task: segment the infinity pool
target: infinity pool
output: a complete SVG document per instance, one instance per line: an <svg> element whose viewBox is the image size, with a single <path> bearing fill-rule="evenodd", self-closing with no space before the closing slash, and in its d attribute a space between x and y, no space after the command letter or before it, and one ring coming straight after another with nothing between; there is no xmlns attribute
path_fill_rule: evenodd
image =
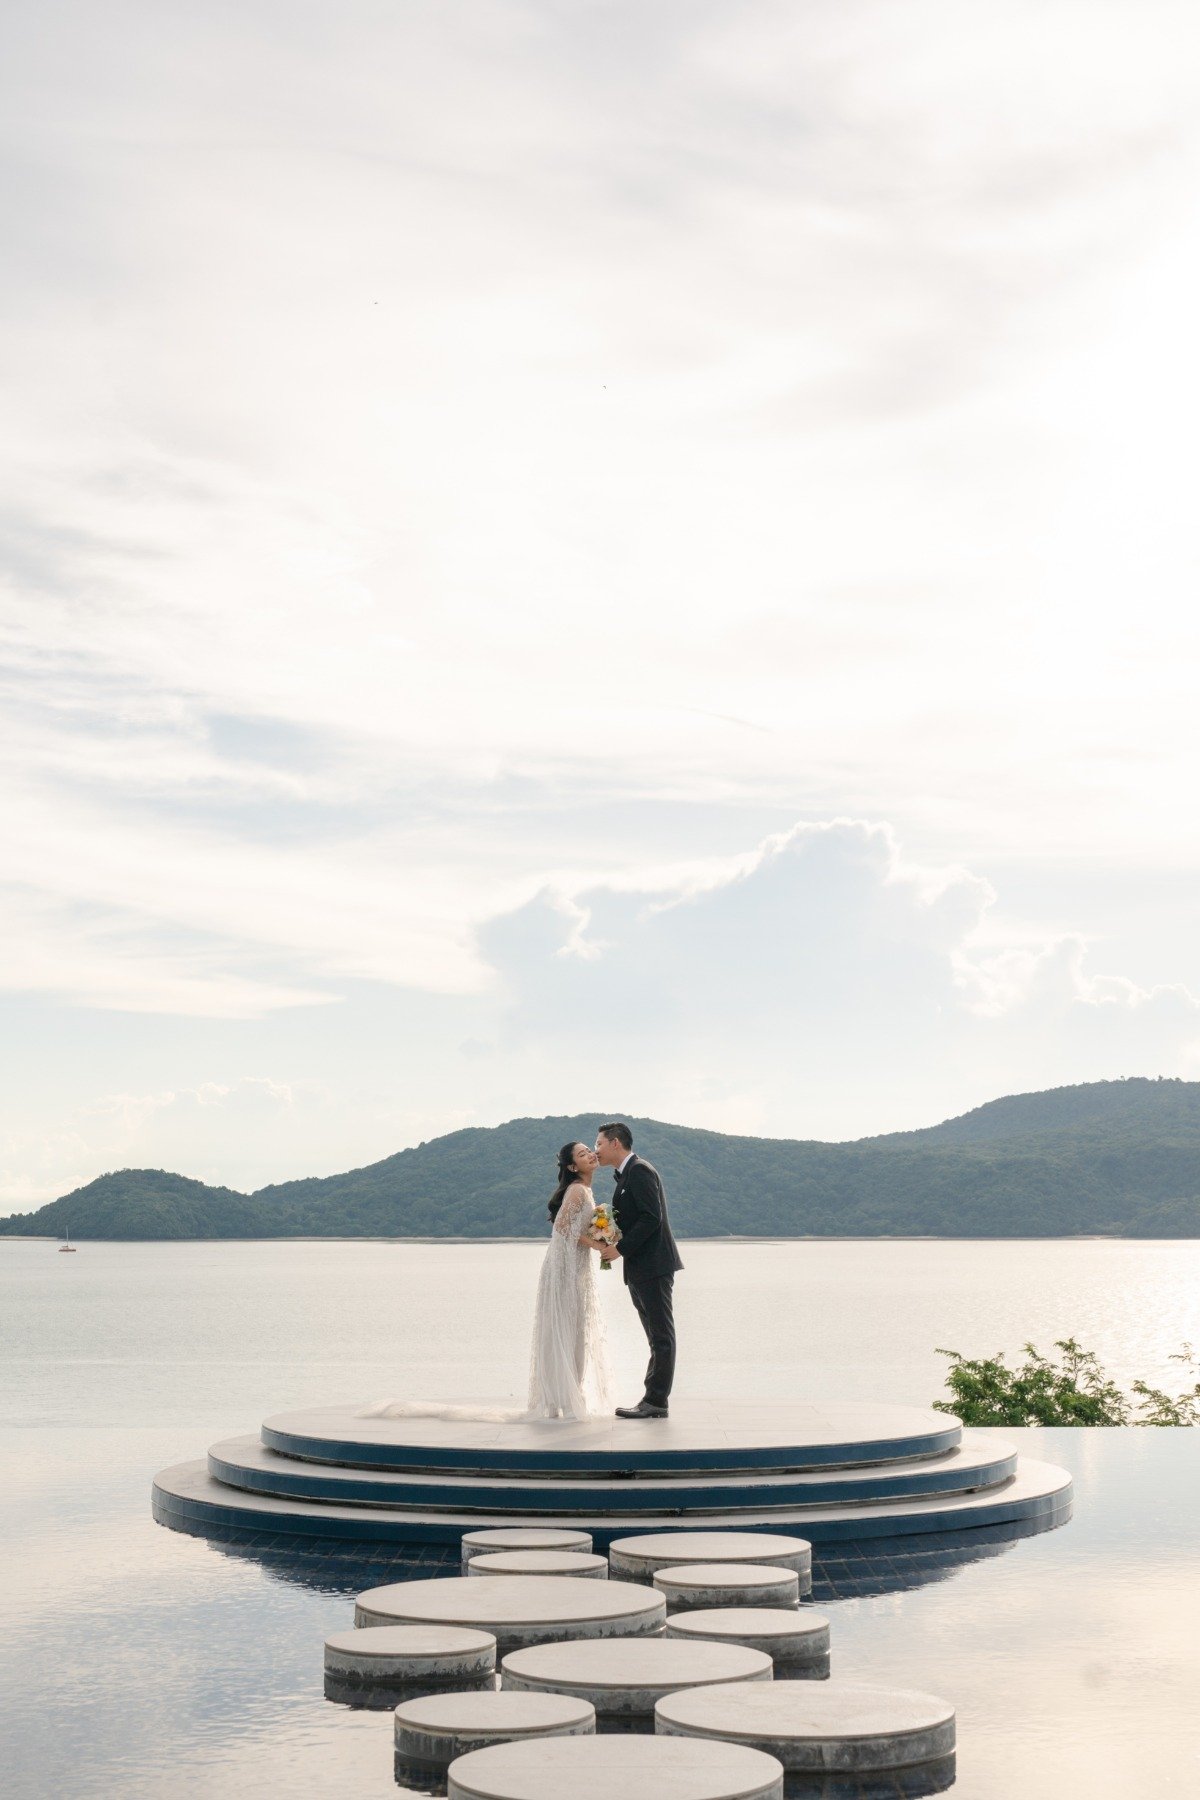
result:
<svg viewBox="0 0 1200 1800"><path fill-rule="evenodd" d="M295 1553L271 1542L211 1542L158 1528L150 1519L149 1480L155 1469L195 1451L194 1431L12 1428L2 1434L6 1505L0 1576L10 1622L0 1641L5 1793L17 1796L273 1796L282 1790L396 1797L390 1712L350 1708L323 1697L322 1644L327 1632L350 1624L354 1595L366 1587L447 1567L442 1552L400 1556ZM960 1800L1093 1800L1200 1793L1200 1635L1195 1624L1200 1593L1200 1434L1191 1431L1064 1431L1016 1433L1024 1449L1070 1466L1076 1481L1075 1518L1063 1529L1010 1542L983 1534L846 1550L817 1559L813 1599L831 1619L833 1674L932 1690L958 1708L958 1751L953 1792Z"/></svg>
<svg viewBox="0 0 1200 1800"><path fill-rule="evenodd" d="M156 1527L149 1512L152 1475L275 1411L358 1394L520 1394L526 1373L528 1312L541 1246L332 1243L85 1245L75 1258L14 1239L0 1247L0 1608L0 1794L243 1800L289 1792L395 1798L390 1714L336 1706L323 1697L322 1640L351 1621L356 1591L440 1566L293 1553L284 1546L211 1543ZM929 1689L958 1707L957 1800L1138 1800L1199 1793L1200 1432L1145 1430L1019 1433L1024 1451L1070 1466L1076 1481L1075 1516L1065 1528L1017 1541L919 1542L817 1559L815 1599L832 1621L832 1674ZM678 1306L684 1390L716 1397L822 1395L928 1406L945 1374L937 1343L984 1355L1075 1331L1122 1378L1176 1379L1168 1353L1200 1330L1198 1244L1040 1243L688 1244ZM619 1282L603 1296L622 1392L632 1392L646 1351Z"/></svg>

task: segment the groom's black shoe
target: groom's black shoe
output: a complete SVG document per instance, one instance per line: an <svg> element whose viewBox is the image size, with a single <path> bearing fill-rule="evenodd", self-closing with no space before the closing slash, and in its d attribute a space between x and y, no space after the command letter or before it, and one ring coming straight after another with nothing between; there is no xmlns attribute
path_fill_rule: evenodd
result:
<svg viewBox="0 0 1200 1800"><path fill-rule="evenodd" d="M664 1406L657 1406L644 1400L632 1407L616 1408L616 1416L622 1418L639 1418L664 1419L668 1417L668 1408Z"/></svg>

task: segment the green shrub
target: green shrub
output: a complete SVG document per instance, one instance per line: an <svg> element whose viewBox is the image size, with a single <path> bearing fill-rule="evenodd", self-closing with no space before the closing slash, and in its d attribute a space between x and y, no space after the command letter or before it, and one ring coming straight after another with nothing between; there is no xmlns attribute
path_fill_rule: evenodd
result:
<svg viewBox="0 0 1200 1800"><path fill-rule="evenodd" d="M952 1398L933 1401L934 1409L957 1417L968 1426L1191 1426L1200 1421L1200 1381L1175 1397L1140 1380L1133 1382L1131 1396L1125 1395L1103 1368L1094 1352L1085 1351L1077 1341L1070 1338L1054 1343L1061 1356L1056 1360L1043 1354L1031 1343L1025 1343L1026 1362L1010 1368L1002 1352L989 1359L965 1357L956 1350L937 1350L952 1362L945 1381ZM1170 1359L1182 1362L1189 1374L1196 1368L1190 1344Z"/></svg>

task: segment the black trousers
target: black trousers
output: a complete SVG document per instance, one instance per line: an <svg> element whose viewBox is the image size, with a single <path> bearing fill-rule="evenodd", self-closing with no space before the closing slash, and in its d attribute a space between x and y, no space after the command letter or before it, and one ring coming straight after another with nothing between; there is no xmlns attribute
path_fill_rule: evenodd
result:
<svg viewBox="0 0 1200 1800"><path fill-rule="evenodd" d="M667 1406L673 1382L676 1353L676 1341L673 1317L673 1274L640 1276L630 1268L628 1279L628 1288L650 1346L650 1357L645 1380L645 1401L657 1406Z"/></svg>

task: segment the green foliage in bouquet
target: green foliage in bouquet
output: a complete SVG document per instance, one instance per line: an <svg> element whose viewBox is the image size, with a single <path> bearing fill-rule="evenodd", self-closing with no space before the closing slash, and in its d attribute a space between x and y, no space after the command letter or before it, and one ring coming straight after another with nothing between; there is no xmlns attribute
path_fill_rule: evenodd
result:
<svg viewBox="0 0 1200 1800"><path fill-rule="evenodd" d="M968 1358L954 1350L938 1349L952 1363L945 1382L953 1398L933 1401L934 1409L954 1416L967 1426L1191 1426L1200 1422L1200 1381L1174 1397L1142 1380L1133 1381L1130 1396L1123 1393L1093 1352L1087 1351L1074 1339L1056 1340L1057 1359L1043 1355L1031 1342L1024 1345L1026 1361L1010 1368L1002 1352L991 1358ZM1182 1363L1190 1376L1196 1367L1190 1344L1170 1359Z"/></svg>

